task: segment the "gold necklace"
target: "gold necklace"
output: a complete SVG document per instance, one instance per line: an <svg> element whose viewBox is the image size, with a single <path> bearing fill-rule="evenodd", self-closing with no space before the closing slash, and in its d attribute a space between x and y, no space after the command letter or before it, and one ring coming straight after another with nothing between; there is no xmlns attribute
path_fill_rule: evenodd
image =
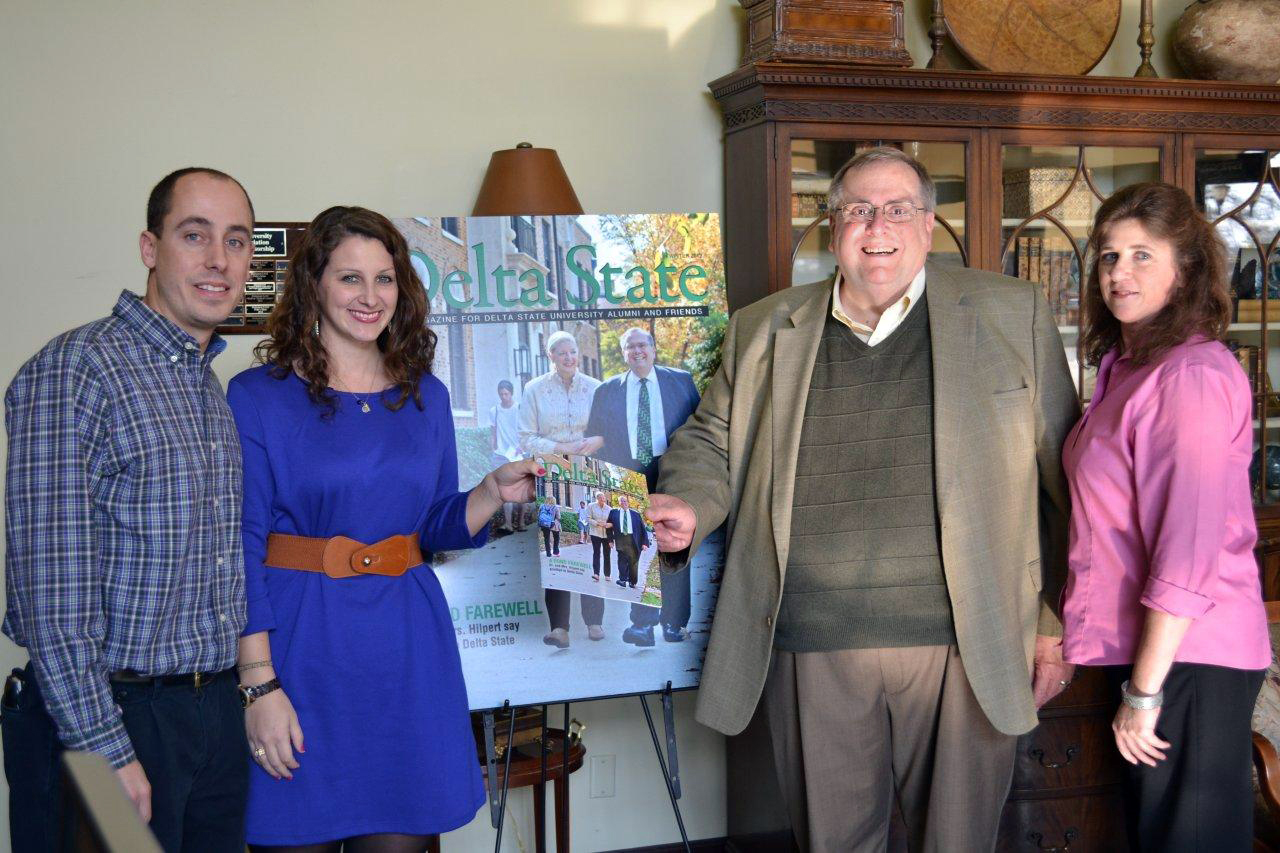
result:
<svg viewBox="0 0 1280 853"><path fill-rule="evenodd" d="M345 385L340 378L335 375L331 381L340 386L339 390L352 394L362 413L370 413L371 409L366 397L362 397L360 393L371 393L369 392L357 392L341 386ZM369 380L362 384L366 386L372 383L374 377L380 372L381 365L380 363L375 366L375 372L370 376Z"/></svg>

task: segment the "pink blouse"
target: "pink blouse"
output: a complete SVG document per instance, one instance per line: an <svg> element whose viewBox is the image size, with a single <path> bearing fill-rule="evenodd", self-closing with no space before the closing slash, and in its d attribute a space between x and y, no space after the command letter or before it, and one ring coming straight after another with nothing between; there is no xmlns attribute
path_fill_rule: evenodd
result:
<svg viewBox="0 0 1280 853"><path fill-rule="evenodd" d="M1197 336L1169 350L1157 362L1137 367L1113 350L1101 362L1095 394L1085 414L1068 436L1062 456L1072 498L1068 578L1063 603L1065 660L1081 664L1128 664L1134 660L1148 608L1193 619L1174 660L1253 670L1269 666L1271 653L1258 569L1252 550L1257 539L1248 475L1253 439L1251 391L1243 370L1225 345Z"/></svg>

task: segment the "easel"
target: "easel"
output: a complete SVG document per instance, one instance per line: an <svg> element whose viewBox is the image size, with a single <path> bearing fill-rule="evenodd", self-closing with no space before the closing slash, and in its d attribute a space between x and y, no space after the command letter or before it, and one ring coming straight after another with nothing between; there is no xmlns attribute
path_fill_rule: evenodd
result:
<svg viewBox="0 0 1280 853"><path fill-rule="evenodd" d="M678 802L681 794L678 765L678 757L674 723L674 715L671 684L669 680L660 695L663 708L666 742L666 756L665 760L645 694L640 694L638 698L643 709L661 771L665 781L676 821L686 853L692 853Z"/></svg>
<svg viewBox="0 0 1280 853"><path fill-rule="evenodd" d="M510 770L517 709L507 700L499 710L508 715L504 770L500 785L497 772L498 760L495 741L495 710L482 711L487 773L486 785L488 794L492 825L496 831L494 853L500 853L510 778ZM647 700L648 693L636 694L642 706L685 851L692 853L678 802L681 794L671 681L660 691L656 691L661 698L666 741L665 757ZM570 702L563 702L564 731L560 749L561 772L566 791L563 812L557 808L556 820L564 825L557 827L557 838L564 838L566 849L568 845L568 807L567 790L569 774L570 736ZM539 742L541 761L541 782L539 787L542 791L548 778L547 723L547 704L541 706L541 736ZM538 826L539 843L546 827Z"/></svg>

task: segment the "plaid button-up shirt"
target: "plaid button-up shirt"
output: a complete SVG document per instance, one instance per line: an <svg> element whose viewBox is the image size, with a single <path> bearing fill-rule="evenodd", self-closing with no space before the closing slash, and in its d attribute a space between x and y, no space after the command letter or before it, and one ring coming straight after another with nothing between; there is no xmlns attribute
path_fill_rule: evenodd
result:
<svg viewBox="0 0 1280 853"><path fill-rule="evenodd" d="M152 675L221 670L233 665L245 613L241 520L241 456L235 425L210 362L226 345L216 335L202 353L194 339L125 291L110 316L55 338L20 369L5 396L8 449L6 491L6 610L3 632L29 651L49 711L67 748L102 752L117 769L135 758L108 683L108 673L124 669Z"/></svg>

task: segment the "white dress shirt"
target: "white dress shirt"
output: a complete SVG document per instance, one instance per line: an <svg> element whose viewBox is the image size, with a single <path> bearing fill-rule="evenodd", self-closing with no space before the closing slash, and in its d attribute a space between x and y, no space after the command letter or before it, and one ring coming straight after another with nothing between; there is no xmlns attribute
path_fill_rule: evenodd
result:
<svg viewBox="0 0 1280 853"><path fill-rule="evenodd" d="M869 346L873 347L889 336L907 317L912 307L919 301L925 290L925 271L923 266L910 283L905 294L882 314L874 329L851 318L843 311L840 296L840 289L842 282L842 273L837 270L833 285L832 316L848 328L861 340Z"/></svg>
<svg viewBox="0 0 1280 853"><path fill-rule="evenodd" d="M658 385L657 369L652 369L647 379L652 443L652 454L655 458L663 454L667 448L667 438L663 413L661 392ZM626 394L626 419L628 428L630 449L632 458L637 458L637 431L639 404L640 381L630 369L625 376Z"/></svg>

